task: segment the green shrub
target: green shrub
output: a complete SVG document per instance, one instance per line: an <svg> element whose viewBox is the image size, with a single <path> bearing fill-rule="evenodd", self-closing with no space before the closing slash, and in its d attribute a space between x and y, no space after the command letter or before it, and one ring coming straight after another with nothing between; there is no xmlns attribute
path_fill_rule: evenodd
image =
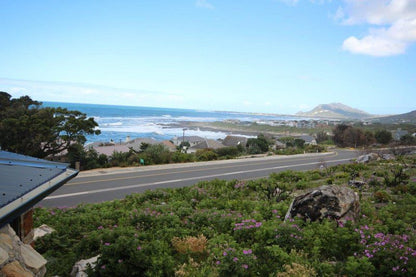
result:
<svg viewBox="0 0 416 277"><path fill-rule="evenodd" d="M202 150L197 150L197 152L195 153L197 161L205 161L216 160L218 157L218 155L213 151L209 149L200 149Z"/></svg>

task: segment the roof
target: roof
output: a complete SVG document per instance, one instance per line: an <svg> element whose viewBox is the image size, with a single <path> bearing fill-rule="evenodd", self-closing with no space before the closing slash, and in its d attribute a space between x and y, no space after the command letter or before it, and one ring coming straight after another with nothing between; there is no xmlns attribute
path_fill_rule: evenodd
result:
<svg viewBox="0 0 416 277"><path fill-rule="evenodd" d="M152 138L137 138L133 140L128 142L126 145L129 149L130 147L132 148L136 151L140 151L141 150L140 148L142 144L146 144L151 145L159 144L160 142ZM128 153L128 150L127 151Z"/></svg>
<svg viewBox="0 0 416 277"><path fill-rule="evenodd" d="M217 149L225 147L223 144L215 140L211 139L206 139L206 140L196 145L191 147L191 148L196 149Z"/></svg>
<svg viewBox="0 0 416 277"><path fill-rule="evenodd" d="M239 145L246 146L248 138L247 137L237 136L233 136L230 135L226 136L223 142L223 145L228 146L237 146Z"/></svg>
<svg viewBox="0 0 416 277"><path fill-rule="evenodd" d="M127 145L123 145L115 144L116 145L104 146L99 146L94 148L94 150L96 150L98 154L104 154L108 156L110 156L114 154L114 152L122 152L122 153L131 151L130 150L130 149Z"/></svg>
<svg viewBox="0 0 416 277"><path fill-rule="evenodd" d="M10 222L15 218L30 208L78 174L78 171L68 168L67 164L48 161L0 150L0 227Z"/></svg>
<svg viewBox="0 0 416 277"><path fill-rule="evenodd" d="M302 135L296 138L302 139L307 143L312 143L310 142L316 141L315 138L309 135Z"/></svg>
<svg viewBox="0 0 416 277"><path fill-rule="evenodd" d="M168 148L168 149L172 151L176 151L176 147L172 142L168 140L165 140L160 143L162 144Z"/></svg>

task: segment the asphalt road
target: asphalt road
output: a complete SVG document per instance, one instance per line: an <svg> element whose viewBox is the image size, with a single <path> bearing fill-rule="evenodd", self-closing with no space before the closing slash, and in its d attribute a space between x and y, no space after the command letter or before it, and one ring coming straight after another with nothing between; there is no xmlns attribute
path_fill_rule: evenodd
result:
<svg viewBox="0 0 416 277"><path fill-rule="evenodd" d="M352 158L357 158L357 151L337 150L335 152L286 156L272 156L259 158L237 159L231 160L168 165L137 167L132 168L104 169L82 172L76 177L39 203L40 206L52 207L75 206L81 203L94 203L124 198L127 194L143 192L150 189L163 188L174 188L192 185L203 180L223 179L230 180L234 179L245 180L257 179L268 176L272 173L288 170L307 170L319 168L323 163L328 166L350 162Z"/></svg>

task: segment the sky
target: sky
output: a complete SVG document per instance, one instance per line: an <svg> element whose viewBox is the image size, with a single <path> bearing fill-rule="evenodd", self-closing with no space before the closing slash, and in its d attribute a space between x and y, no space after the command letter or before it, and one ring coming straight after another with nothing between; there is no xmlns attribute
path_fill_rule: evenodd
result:
<svg viewBox="0 0 416 277"><path fill-rule="evenodd" d="M339 102L373 114L396 114L416 110L416 0L163 0L128 0L110 1L104 0L72 1L44 0L40 1L0 0L0 89L16 97L28 95L34 100L45 101L181 108L211 110L289 114L309 110L320 104Z"/></svg>

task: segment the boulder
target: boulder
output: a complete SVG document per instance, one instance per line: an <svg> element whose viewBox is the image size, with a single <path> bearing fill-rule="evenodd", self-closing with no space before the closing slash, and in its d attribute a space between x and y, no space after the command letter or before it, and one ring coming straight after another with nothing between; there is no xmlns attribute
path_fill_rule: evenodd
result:
<svg viewBox="0 0 416 277"><path fill-rule="evenodd" d="M55 231L54 229L45 224L44 224L40 226L39 227L34 229L34 235L33 240L35 241L39 238L40 238L48 234L50 234Z"/></svg>
<svg viewBox="0 0 416 277"><path fill-rule="evenodd" d="M85 272L89 266L92 268L94 268L97 261L99 257L99 255L89 259L81 260L75 263L70 274L71 277L88 277L88 276Z"/></svg>
<svg viewBox="0 0 416 277"><path fill-rule="evenodd" d="M339 221L354 220L358 218L360 209L359 198L358 194L354 192L351 188L333 185L324 185L295 198L292 202L286 215L286 219L298 216L312 221L321 220L325 218L331 218Z"/></svg>
<svg viewBox="0 0 416 277"><path fill-rule="evenodd" d="M382 154L381 157L383 160L394 160L395 158L396 157L392 154Z"/></svg>
<svg viewBox="0 0 416 277"><path fill-rule="evenodd" d="M359 163L368 163L368 162L377 160L379 157L379 155L375 153L370 153L368 154L362 155L358 157L356 161Z"/></svg>

